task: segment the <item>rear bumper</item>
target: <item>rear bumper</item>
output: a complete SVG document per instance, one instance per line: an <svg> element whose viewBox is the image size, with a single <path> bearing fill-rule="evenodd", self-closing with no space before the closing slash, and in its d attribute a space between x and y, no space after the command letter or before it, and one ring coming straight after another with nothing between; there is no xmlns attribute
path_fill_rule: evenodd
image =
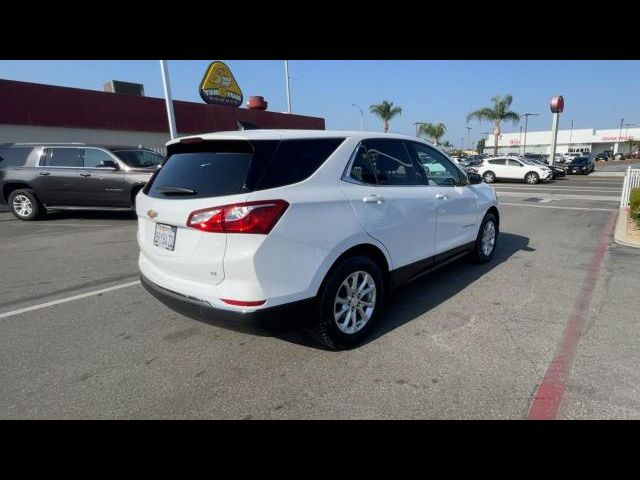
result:
<svg viewBox="0 0 640 480"><path fill-rule="evenodd" d="M195 297L185 295L162 287L141 274L140 278L142 286L153 296L166 306L177 312L193 319L224 328L258 334L267 333L277 333L303 330L311 326L313 319L314 298L251 311L238 311L216 308L206 301Z"/></svg>

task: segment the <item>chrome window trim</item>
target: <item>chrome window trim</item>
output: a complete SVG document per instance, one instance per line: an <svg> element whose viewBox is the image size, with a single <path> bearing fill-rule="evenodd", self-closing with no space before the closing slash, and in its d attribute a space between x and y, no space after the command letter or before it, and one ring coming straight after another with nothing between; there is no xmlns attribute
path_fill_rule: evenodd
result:
<svg viewBox="0 0 640 480"><path fill-rule="evenodd" d="M120 170L124 170L122 163L113 153L103 148L90 146L76 145L56 145L46 144L36 149L39 150L39 157L35 166L36 168L53 169L73 169L75 170L79 169L88 170L111 171L105 168L79 166L75 167L63 166L49 166L41 165L44 155L45 149L52 148L63 148L84 149L82 150L92 149L101 151L105 153L113 159L115 163L119 166Z"/></svg>

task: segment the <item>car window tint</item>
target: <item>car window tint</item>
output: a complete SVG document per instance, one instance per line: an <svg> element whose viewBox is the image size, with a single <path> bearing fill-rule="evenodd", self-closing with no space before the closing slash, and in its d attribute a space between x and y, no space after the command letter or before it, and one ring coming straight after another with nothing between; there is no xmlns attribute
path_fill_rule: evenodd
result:
<svg viewBox="0 0 640 480"><path fill-rule="evenodd" d="M94 168L104 166L104 162L114 162L113 158L106 152L101 150L92 148L84 149L84 164L83 162L85 168Z"/></svg>
<svg viewBox="0 0 640 480"><path fill-rule="evenodd" d="M519 162L515 160L511 159L508 159L508 166L518 167L522 167L523 165Z"/></svg>
<svg viewBox="0 0 640 480"><path fill-rule="evenodd" d="M422 144L411 142L409 148L413 148L419 163L424 170L424 175L426 176L428 185L449 186L455 186L462 183L461 173L457 167L442 154L436 150L432 148Z"/></svg>
<svg viewBox="0 0 640 480"><path fill-rule="evenodd" d="M32 149L31 147L4 147L0 149L0 168L3 168L13 166L23 166L28 156Z"/></svg>
<svg viewBox="0 0 640 480"><path fill-rule="evenodd" d="M319 138L311 139L282 140L279 145L274 155L268 163L262 177L258 183L256 190L261 190L294 184L305 180L318 170L320 166L324 163L345 139L341 138Z"/></svg>
<svg viewBox="0 0 640 480"><path fill-rule="evenodd" d="M367 151L364 145L360 144L356 152L350 173L350 177L360 182L370 184L376 184L377 182L373 168Z"/></svg>
<svg viewBox="0 0 640 480"><path fill-rule="evenodd" d="M113 153L126 163L129 166L135 168L145 168L154 167L161 164L164 160L164 157L152 151L140 149L136 150L114 150Z"/></svg>
<svg viewBox="0 0 640 480"><path fill-rule="evenodd" d="M83 149L77 148L71 148L57 147L55 148L46 148L44 151L44 162L40 164L52 167L73 167L80 168L84 166L83 157Z"/></svg>
<svg viewBox="0 0 640 480"><path fill-rule="evenodd" d="M497 159L493 160L489 160L488 163L494 165L504 165L506 164L506 160L504 159Z"/></svg>
<svg viewBox="0 0 640 480"><path fill-rule="evenodd" d="M425 181L417 172L414 164L411 159L403 142L399 140L367 140L362 143L365 147L379 185L424 185Z"/></svg>

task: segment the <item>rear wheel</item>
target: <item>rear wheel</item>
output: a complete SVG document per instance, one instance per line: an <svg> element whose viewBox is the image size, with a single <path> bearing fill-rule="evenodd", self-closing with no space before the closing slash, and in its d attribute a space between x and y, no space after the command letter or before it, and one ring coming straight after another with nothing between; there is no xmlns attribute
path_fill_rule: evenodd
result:
<svg viewBox="0 0 640 480"><path fill-rule="evenodd" d="M540 180L538 174L534 172L530 172L526 174L525 179L526 182L533 185L539 183Z"/></svg>
<svg viewBox="0 0 640 480"><path fill-rule="evenodd" d="M488 171L483 174L483 179L485 183L494 183L496 179L494 172L490 171Z"/></svg>
<svg viewBox="0 0 640 480"><path fill-rule="evenodd" d="M337 266L328 276L318 296L315 327L312 332L318 341L333 350L343 350L354 346L361 342L369 333L380 314L383 302L384 292L383 278L380 269L376 263L367 256L355 256L346 259Z"/></svg>
<svg viewBox="0 0 640 480"><path fill-rule="evenodd" d="M40 215L44 213L44 208L38 200L33 190L29 189L17 189L10 194L8 200L9 208L13 215L22 220L27 221L31 221L37 219Z"/></svg>

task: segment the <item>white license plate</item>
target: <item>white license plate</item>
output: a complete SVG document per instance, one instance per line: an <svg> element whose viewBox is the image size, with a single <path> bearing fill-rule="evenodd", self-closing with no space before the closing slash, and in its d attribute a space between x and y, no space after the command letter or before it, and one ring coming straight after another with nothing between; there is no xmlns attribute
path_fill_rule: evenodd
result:
<svg viewBox="0 0 640 480"><path fill-rule="evenodd" d="M154 241L154 246L165 249L170 251L174 251L177 229L177 227L158 223L155 228Z"/></svg>

